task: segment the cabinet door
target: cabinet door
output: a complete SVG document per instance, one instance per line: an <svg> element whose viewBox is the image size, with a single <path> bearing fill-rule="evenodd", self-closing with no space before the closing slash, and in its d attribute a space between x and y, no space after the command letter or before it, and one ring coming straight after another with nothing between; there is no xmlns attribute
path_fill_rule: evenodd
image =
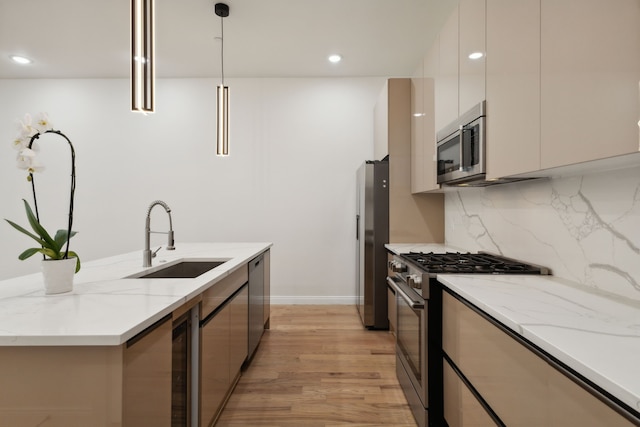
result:
<svg viewBox="0 0 640 427"><path fill-rule="evenodd" d="M424 115L423 119L424 135L423 160L424 187L423 191L437 190L441 187L437 182L436 160L435 156L436 142L436 133L437 129L435 123L435 80L438 68L439 44L435 43L424 58L423 64L424 74L423 91Z"/></svg>
<svg viewBox="0 0 640 427"><path fill-rule="evenodd" d="M458 8L457 6L443 27L438 37L439 45L438 75L436 80L435 91L436 101L435 122L436 132L458 118L458 98L459 94L458 89Z"/></svg>
<svg viewBox="0 0 640 427"><path fill-rule="evenodd" d="M459 113L462 114L485 99L485 55L486 51L485 38L486 11L485 6L486 0L461 0L459 4ZM476 57L478 53L483 55L480 57Z"/></svg>
<svg viewBox="0 0 640 427"><path fill-rule="evenodd" d="M270 250L267 250L264 254L264 317L264 323L265 329L270 329Z"/></svg>
<svg viewBox="0 0 640 427"><path fill-rule="evenodd" d="M391 287L387 287L387 306L388 314L387 312L389 323L389 331L394 335L396 334L397 316L396 296L395 292Z"/></svg>
<svg viewBox="0 0 640 427"><path fill-rule="evenodd" d="M124 358L124 369L123 426L148 427L171 426L172 354L172 325L171 318L167 319L153 326L132 339L125 345Z"/></svg>
<svg viewBox="0 0 640 427"><path fill-rule="evenodd" d="M565 165L639 151L638 120L640 116L639 100L640 62L640 2L634 0L542 0L541 17L542 38L541 79L542 84L541 109L542 168L546 168Z"/></svg>
<svg viewBox="0 0 640 427"><path fill-rule="evenodd" d="M229 357L230 315L229 304L204 323L201 327L200 345L201 355L200 378L200 427L209 427L216 416L225 398L230 385L230 362Z"/></svg>
<svg viewBox="0 0 640 427"><path fill-rule="evenodd" d="M265 271L264 258L262 254L251 260L248 267L249 274L248 278L249 296L248 329L248 357L252 357L258 346L261 338L264 332L264 275Z"/></svg>
<svg viewBox="0 0 640 427"><path fill-rule="evenodd" d="M444 416L449 427L487 427L497 425L480 403L458 376L447 361L443 361L443 374Z"/></svg>
<svg viewBox="0 0 640 427"><path fill-rule="evenodd" d="M246 284L242 289L233 299L229 304L230 312L230 335L229 339L230 367L230 380L232 381L239 375L242 366L248 355L248 318L249 290Z"/></svg>
<svg viewBox="0 0 640 427"><path fill-rule="evenodd" d="M443 293L443 349L504 423L509 426L548 426L548 393L545 375L548 364L447 293Z"/></svg>
<svg viewBox="0 0 640 427"><path fill-rule="evenodd" d="M487 51L486 66L486 77L487 123L486 134L487 178L498 178L515 174L539 170L540 166L540 0L486 0L486 47Z"/></svg>
<svg viewBox="0 0 640 427"><path fill-rule="evenodd" d="M443 292L443 348L445 352L503 422L509 426L537 427L542 426L556 427L573 426L596 427L600 426L629 427L633 424L518 341L449 294ZM449 426L461 425L451 422L467 417L468 412L476 413L472 404L468 409L461 401L463 395L456 390L455 382L445 369L445 412L449 414ZM456 413L456 404L464 413ZM473 419L476 415L468 415Z"/></svg>
<svg viewBox="0 0 640 427"><path fill-rule="evenodd" d="M425 143L424 122L426 113L424 107L424 90L423 63L421 63L411 79L411 192L415 194L424 191L425 170L424 159L424 149Z"/></svg>
<svg viewBox="0 0 640 427"><path fill-rule="evenodd" d="M389 150L388 146L389 140L389 125L388 121L389 107L388 81L385 84L379 95L374 108L374 160L382 160L385 156L389 154Z"/></svg>
<svg viewBox="0 0 640 427"><path fill-rule="evenodd" d="M630 427L636 425L614 411L600 400L576 384L560 372L550 369L548 378L549 388L550 426L611 427Z"/></svg>

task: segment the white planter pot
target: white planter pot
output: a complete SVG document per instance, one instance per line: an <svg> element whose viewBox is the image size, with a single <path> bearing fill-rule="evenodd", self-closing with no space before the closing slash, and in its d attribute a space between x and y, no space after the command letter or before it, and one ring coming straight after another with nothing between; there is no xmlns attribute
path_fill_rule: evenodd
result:
<svg viewBox="0 0 640 427"><path fill-rule="evenodd" d="M73 277L75 273L76 262L77 262L76 258L68 258L70 259L56 260L42 260L41 263L45 289L45 294L57 294L71 291L73 288Z"/></svg>

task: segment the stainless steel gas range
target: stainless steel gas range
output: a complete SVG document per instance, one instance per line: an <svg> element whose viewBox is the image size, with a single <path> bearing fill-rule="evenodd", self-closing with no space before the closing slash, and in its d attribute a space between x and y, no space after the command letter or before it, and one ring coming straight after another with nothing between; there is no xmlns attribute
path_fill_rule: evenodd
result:
<svg viewBox="0 0 640 427"><path fill-rule="evenodd" d="M393 255L389 258L387 282L395 292L397 312L396 327L396 370L399 381L419 427L433 426L438 427L446 425L443 417L442 328L442 287L436 279L437 274L550 274L546 268L486 253L412 253Z"/></svg>

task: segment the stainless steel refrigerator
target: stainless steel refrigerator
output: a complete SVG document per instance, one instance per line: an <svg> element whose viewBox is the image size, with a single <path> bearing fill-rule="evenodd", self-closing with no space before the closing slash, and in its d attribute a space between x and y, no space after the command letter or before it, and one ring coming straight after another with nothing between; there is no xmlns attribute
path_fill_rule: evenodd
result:
<svg viewBox="0 0 640 427"><path fill-rule="evenodd" d="M388 329L387 306L387 287L386 283L387 267L387 258L385 246L389 239L389 161L367 161L357 170L357 198L356 221L357 260L356 277L356 305L364 326L371 329Z"/></svg>

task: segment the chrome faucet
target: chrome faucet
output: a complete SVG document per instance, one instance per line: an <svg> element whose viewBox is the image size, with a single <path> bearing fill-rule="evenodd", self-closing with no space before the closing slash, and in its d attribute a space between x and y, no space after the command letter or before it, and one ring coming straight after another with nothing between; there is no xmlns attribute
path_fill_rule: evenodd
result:
<svg viewBox="0 0 640 427"><path fill-rule="evenodd" d="M150 249L150 233L163 234L167 234L168 236L167 250L175 250L174 241L174 233L172 227L171 209L169 207L164 201L156 200L151 203L147 211L145 227L145 247L143 253L143 267L149 267L152 265L151 261L159 249L152 253ZM152 208L157 205L162 205L169 216L169 232L163 232L151 231L150 226L150 217Z"/></svg>

